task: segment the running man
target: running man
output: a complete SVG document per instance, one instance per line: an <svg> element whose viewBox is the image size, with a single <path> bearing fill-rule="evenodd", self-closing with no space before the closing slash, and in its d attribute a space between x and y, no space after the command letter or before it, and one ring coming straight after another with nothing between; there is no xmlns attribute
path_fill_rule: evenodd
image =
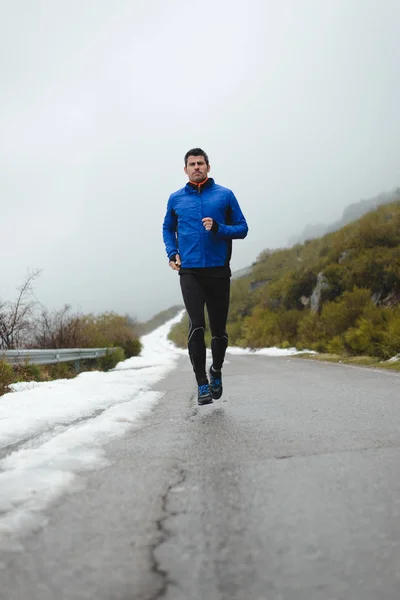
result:
<svg viewBox="0 0 400 600"><path fill-rule="evenodd" d="M207 154L200 148L194 148L187 152L184 159L185 165L184 170L189 180L185 187L172 194L169 199L163 226L163 237L170 267L179 272L181 289L184 303L189 317L188 350L198 387L198 404L202 405L211 403L222 396L222 368L228 341L226 326L229 306L231 273L230 266L232 239L244 239L248 232L247 223L236 198L232 191L215 183L213 178L208 177L210 166ZM208 378L206 368L205 321L205 305L207 309L212 337L211 347L212 361Z"/></svg>

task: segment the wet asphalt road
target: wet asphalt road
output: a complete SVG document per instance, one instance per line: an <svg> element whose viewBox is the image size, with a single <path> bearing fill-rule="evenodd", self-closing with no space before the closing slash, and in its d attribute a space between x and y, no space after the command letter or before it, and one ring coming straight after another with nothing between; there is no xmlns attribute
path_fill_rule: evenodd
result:
<svg viewBox="0 0 400 600"><path fill-rule="evenodd" d="M0 600L13 600L249 600L399 600L400 594L400 375L291 358L242 357L229 355L224 374L225 397L208 407L197 408L192 377L187 359L181 358L180 367L157 386L168 393L140 428L106 447L111 466L84 475L85 489L61 498L47 512L49 525L24 539L25 551L0 554Z"/></svg>

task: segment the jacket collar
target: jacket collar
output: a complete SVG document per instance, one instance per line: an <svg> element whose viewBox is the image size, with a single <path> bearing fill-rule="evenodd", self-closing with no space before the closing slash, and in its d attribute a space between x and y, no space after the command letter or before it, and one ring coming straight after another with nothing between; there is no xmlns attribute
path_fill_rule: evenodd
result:
<svg viewBox="0 0 400 600"><path fill-rule="evenodd" d="M201 193L202 193L204 189L206 189L210 187L214 184L214 179L212 178L206 178L204 181L197 184L190 181L186 184L186 188L187 188L196 192Z"/></svg>

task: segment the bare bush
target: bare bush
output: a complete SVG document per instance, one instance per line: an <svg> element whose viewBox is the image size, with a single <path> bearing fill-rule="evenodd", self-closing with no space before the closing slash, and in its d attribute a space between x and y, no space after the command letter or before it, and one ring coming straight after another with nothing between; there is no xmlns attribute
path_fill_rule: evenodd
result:
<svg viewBox="0 0 400 600"><path fill-rule="evenodd" d="M59 348L77 348L84 346L84 334L81 316L71 314L71 309L69 305L65 305L62 309L51 312L45 307L41 307L41 313L37 318L35 322L33 341L33 347L40 349Z"/></svg>
<svg viewBox="0 0 400 600"><path fill-rule="evenodd" d="M69 305L65 305L61 310L50 312L42 306L41 315L36 318L32 346L39 349L60 348L76 348L109 347L119 346L124 349L127 357L136 355L140 353L141 345L136 332L136 321L130 317L118 315L114 313L105 313L97 316L93 315L71 314Z"/></svg>
<svg viewBox="0 0 400 600"><path fill-rule="evenodd" d="M32 283L40 274L40 270L36 270L29 274L24 282L18 290L19 294L14 302L0 302L0 349L7 350L21 348L28 342L32 331L33 325L32 321L37 304L33 296Z"/></svg>

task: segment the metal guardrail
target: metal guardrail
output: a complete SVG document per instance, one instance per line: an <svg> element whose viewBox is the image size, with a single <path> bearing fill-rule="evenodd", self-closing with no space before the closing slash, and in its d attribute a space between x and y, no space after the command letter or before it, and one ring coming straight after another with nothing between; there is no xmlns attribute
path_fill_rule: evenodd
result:
<svg viewBox="0 0 400 600"><path fill-rule="evenodd" d="M73 348L71 349L28 349L0 351L0 358L15 365L27 362L42 365L89 359L94 359L105 355L107 351L114 350L113 348L100 348L78 349Z"/></svg>

